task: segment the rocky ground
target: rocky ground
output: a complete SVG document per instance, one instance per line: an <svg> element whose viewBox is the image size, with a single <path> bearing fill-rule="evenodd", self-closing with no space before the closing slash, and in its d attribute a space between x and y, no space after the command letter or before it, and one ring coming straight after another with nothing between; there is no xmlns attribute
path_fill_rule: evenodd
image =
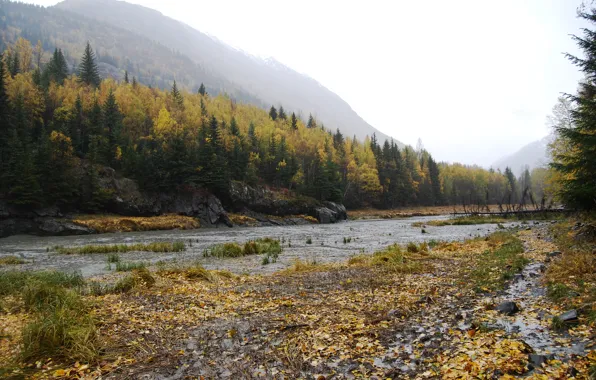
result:
<svg viewBox="0 0 596 380"><path fill-rule="evenodd" d="M542 280L547 266L559 259L557 248L550 240L546 226L515 232L524 244L525 269L499 290L478 288L477 270L484 254L509 243L489 238L442 244L433 249L407 254L398 265L372 265L366 259L357 257L342 265L303 263L281 273L263 276L238 276L213 272L201 280L181 273L161 273L153 287L124 294L93 297L105 347L102 363L95 366L77 365L65 368L49 361L38 363L40 376L164 379L257 378L293 379L412 378L589 378L589 371L596 365L595 328L566 310L548 300ZM560 332L552 329L552 316L561 316L569 322ZM501 272L510 268L495 267L485 276L498 278ZM23 318L14 315L0 317L7 323L15 323Z"/></svg>

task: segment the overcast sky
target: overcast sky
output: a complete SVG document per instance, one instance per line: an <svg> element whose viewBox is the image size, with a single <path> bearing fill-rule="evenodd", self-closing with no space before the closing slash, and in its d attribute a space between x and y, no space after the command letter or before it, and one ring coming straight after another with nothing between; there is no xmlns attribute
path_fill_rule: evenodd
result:
<svg viewBox="0 0 596 380"><path fill-rule="evenodd" d="M545 120L561 92L573 92L580 77L578 70L563 57L563 52L578 52L568 34L578 34L581 23L576 18L576 9L581 0L456 0L396 1L306 0L298 1L252 0L185 1L181 0L129 0L161 11L166 15L184 22L233 46L259 56L272 57L298 71L307 74L341 96L372 126L414 147L419 137L436 159L486 165L549 133ZM52 5L58 1L36 0L37 4Z"/></svg>

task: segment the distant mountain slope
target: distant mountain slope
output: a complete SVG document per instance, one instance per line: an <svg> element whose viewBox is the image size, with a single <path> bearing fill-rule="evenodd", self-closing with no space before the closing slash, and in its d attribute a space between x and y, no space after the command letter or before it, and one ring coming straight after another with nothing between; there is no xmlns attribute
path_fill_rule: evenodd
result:
<svg viewBox="0 0 596 380"><path fill-rule="evenodd" d="M492 168L497 169L505 170L506 167L510 167L514 173L518 176L520 175L526 165L530 167L530 170L537 167L545 166L549 162L548 151L548 144L552 141L552 136L547 136L539 140L531 143L523 147L518 151L508 156L501 158L492 165Z"/></svg>
<svg viewBox="0 0 596 380"><path fill-rule="evenodd" d="M282 104L287 110L299 112L304 120L311 113L329 129L340 128L344 135L349 136L355 135L360 138L376 133L379 142L390 138L370 125L357 114L345 101L313 79L299 73L274 60L263 60L235 49L174 19L169 18L154 10L122 1L110 0L65 0L54 7L58 9L70 11L108 23L117 27L129 30L173 49L188 57L205 69L211 75L222 78L236 85L243 91L267 104Z"/></svg>

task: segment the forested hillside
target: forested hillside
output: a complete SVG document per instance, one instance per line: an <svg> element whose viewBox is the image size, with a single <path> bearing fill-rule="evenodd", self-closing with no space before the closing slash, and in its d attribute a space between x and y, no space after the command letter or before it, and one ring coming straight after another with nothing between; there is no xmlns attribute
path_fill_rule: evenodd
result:
<svg viewBox="0 0 596 380"><path fill-rule="evenodd" d="M69 64L76 66L86 41L90 41L96 50L99 64L104 76L121 80L126 70L144 84L169 90L175 79L180 87L194 93L203 82L210 94L228 94L231 98L265 108L270 104L281 105L306 119L312 114L317 121L333 130L339 127L346 136L356 136L362 139L375 133L383 139L387 138L356 114L346 102L316 81L272 60L263 60L232 48L184 24L166 17L154 10L120 1L69 1L47 8L0 0L0 14L4 13L4 20L0 30L6 42L15 42L19 35L34 42L41 40L46 50L52 50L56 47L61 47Z"/></svg>
<svg viewBox="0 0 596 380"><path fill-rule="evenodd" d="M226 96L210 96L202 85L196 94L180 90L175 82L169 92L143 85L127 73L123 81L101 80L95 55L90 45L85 48L76 74L72 74L61 49L55 49L52 55L22 38L3 53L0 87L1 194L12 204L24 207L51 205L84 211L100 211L106 196L98 186L98 168L109 166L122 175L135 179L144 191L163 192L188 187L207 188L225 201L231 180L288 189L322 200L343 202L350 207L374 206L386 208L409 205L430 205L466 202L498 203L516 200L532 180L527 172L520 185L509 170L505 174L457 165L437 164L426 150L401 149L393 142L378 143L376 139L361 141L327 130L312 118L305 123L293 113L273 107L267 112L257 107L237 102Z"/></svg>

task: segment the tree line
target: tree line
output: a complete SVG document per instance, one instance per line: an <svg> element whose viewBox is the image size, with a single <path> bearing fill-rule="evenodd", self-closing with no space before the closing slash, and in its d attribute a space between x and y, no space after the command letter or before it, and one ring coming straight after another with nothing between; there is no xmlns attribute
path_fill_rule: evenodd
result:
<svg viewBox="0 0 596 380"><path fill-rule="evenodd" d="M515 197L519 190L510 170L503 173L455 164L437 163L425 149L401 148L393 141L378 142L375 135L362 141L328 130L310 114L306 123L294 112L273 106L268 111L236 101L225 95L211 96L202 84L196 93L185 92L176 82L167 90L142 85L125 71L123 82L100 78L94 49L87 43L77 68L69 69L61 49L56 47L50 53L22 38L3 52L0 62L0 195L12 204L25 208L56 205L62 208L92 212L101 211L110 196L101 186L102 171L111 168L121 175L134 179L143 190L151 192L167 192L199 187L208 189L224 200L228 199L229 184L232 180L281 189L286 189L321 200L341 202L352 208L370 206L385 208L416 205L440 205L474 201L497 203Z"/></svg>

